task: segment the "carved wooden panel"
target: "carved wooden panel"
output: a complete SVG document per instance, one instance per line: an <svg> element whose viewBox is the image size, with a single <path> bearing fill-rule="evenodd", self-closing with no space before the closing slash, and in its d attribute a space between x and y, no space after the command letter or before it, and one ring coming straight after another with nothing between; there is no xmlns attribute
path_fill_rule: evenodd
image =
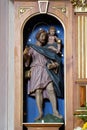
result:
<svg viewBox="0 0 87 130"><path fill-rule="evenodd" d="M83 107L86 105L86 86L80 86L80 106Z"/></svg>
<svg viewBox="0 0 87 130"><path fill-rule="evenodd" d="M78 40L77 45L78 43L78 78L85 78L83 79L87 78L87 16L83 15L78 15L78 26L77 24L78 28Z"/></svg>
<svg viewBox="0 0 87 130"><path fill-rule="evenodd" d="M76 99L75 99L77 103L75 106L75 110L77 109L78 111L79 107L82 107L86 105L87 99L87 35L86 37L87 31L87 17L85 13L76 13L77 20L76 21L77 25L76 23L76 34L77 32L76 39L76 55L77 63L76 61L77 71L76 81L76 85L75 89L77 90L77 94L75 96ZM75 122L75 126L76 124L78 125L79 120L76 120Z"/></svg>
<svg viewBox="0 0 87 130"><path fill-rule="evenodd" d="M74 36L75 28L75 18L72 5L70 1L56 1L50 0L49 3L48 9L46 13L53 16L54 17L61 21L62 24L64 28L64 44L65 48L64 53L64 74L65 80L64 84L65 94L65 130L73 130L73 122L74 124L73 115L73 97L74 91L76 94L76 89L75 91L73 85L75 78L75 73L77 73L74 66L75 64L75 42L75 34ZM15 130L22 130L22 126L23 106L23 68L23 29L27 21L32 17L38 14L40 14L39 8L38 1L16 1L16 0L14 1L15 7L15 49L14 47L15 55L14 53L15 57L15 79L15 111L14 122ZM74 72L74 77L73 75Z"/></svg>

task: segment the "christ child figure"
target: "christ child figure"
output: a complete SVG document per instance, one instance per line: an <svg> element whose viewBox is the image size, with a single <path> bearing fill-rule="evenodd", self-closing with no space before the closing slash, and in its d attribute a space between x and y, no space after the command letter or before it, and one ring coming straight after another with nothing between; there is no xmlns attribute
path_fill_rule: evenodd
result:
<svg viewBox="0 0 87 130"><path fill-rule="evenodd" d="M56 35L56 28L53 26L52 25L49 29L48 34L48 42L49 48L56 52L57 53L61 53L61 39L59 39Z"/></svg>
<svg viewBox="0 0 87 130"><path fill-rule="evenodd" d="M61 39L59 39L56 35L56 28L53 26L51 26L48 31L48 43L47 44L49 49L50 49L56 53L59 54L61 54ZM58 63L54 62L53 62L49 64L48 63L48 68L51 69L56 67L57 65L58 67Z"/></svg>

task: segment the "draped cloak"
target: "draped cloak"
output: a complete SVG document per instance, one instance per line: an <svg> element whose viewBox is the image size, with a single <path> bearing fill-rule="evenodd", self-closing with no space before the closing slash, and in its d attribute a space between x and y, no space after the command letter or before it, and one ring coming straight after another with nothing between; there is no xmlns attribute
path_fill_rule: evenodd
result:
<svg viewBox="0 0 87 130"><path fill-rule="evenodd" d="M46 69L50 77L53 82L53 86L57 97L62 98L64 98L64 73L63 68L64 70L62 62L60 55L59 57L58 54L57 54L51 50L46 46L38 46L34 44L30 44L30 42L28 46L31 47L39 53L45 56L45 58L46 56L48 60L47 64L51 62L49 61L55 61L59 64L58 69L58 73L55 73L52 69L48 69L47 65L46 64Z"/></svg>

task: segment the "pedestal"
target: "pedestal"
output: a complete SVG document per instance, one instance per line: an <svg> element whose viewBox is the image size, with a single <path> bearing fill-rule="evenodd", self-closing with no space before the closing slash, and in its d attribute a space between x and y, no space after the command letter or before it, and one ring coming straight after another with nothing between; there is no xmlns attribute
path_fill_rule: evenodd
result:
<svg viewBox="0 0 87 130"><path fill-rule="evenodd" d="M23 123L23 124L27 129L28 130L59 130L59 128L64 124L62 123Z"/></svg>

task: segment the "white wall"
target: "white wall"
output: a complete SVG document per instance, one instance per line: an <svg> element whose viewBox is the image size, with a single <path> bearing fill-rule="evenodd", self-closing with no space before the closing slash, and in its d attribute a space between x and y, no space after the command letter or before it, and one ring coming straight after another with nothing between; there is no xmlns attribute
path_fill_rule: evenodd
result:
<svg viewBox="0 0 87 130"><path fill-rule="evenodd" d="M11 2L15 0L9 0L9 39L8 54L8 130L14 130L14 4L15 3Z"/></svg>
<svg viewBox="0 0 87 130"><path fill-rule="evenodd" d="M11 14L12 16L14 15L13 12L12 6L13 6L12 2L8 0L0 0L0 130L13 130L14 128L13 121L14 123L14 108L13 110L14 106L14 76L13 78L14 72L14 67L13 69L14 62L13 58L14 54L13 47L14 41L12 42L14 36L13 31L14 33L13 28L14 28L13 23L14 23L13 18L11 20Z"/></svg>
<svg viewBox="0 0 87 130"><path fill-rule="evenodd" d="M8 100L7 96L8 82L8 72L7 74L8 70L8 32L7 34L8 30L8 1L2 0L0 0L0 130L7 130L7 98Z"/></svg>

